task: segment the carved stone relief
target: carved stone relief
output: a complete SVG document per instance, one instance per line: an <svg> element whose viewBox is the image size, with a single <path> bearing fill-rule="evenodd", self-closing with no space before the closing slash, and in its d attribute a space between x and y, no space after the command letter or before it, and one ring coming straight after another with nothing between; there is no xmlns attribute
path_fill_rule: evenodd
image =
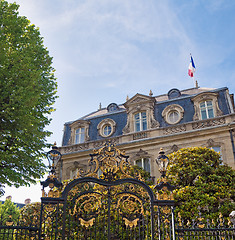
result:
<svg viewBox="0 0 235 240"><path fill-rule="evenodd" d="M226 120L225 122L225 118L218 118L220 119L206 120L197 122L193 123L192 122L192 127L193 129L197 129L209 127L214 126L225 124Z"/></svg>
<svg viewBox="0 0 235 240"><path fill-rule="evenodd" d="M172 134L181 132L185 132L186 130L186 125L178 125L180 126L165 128L164 131L164 135Z"/></svg>

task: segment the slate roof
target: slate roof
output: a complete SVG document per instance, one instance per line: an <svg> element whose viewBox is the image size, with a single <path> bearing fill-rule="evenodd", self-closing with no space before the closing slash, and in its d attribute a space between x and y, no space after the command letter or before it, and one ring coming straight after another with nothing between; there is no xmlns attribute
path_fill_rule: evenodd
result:
<svg viewBox="0 0 235 240"><path fill-rule="evenodd" d="M179 124L188 122L193 121L194 110L194 106L191 98L201 93L206 92L219 92L218 103L220 108L224 114L229 114L229 107L226 99L225 94L227 87L217 89L213 88L192 88L180 91L176 89L171 89L168 93L160 95L154 97L156 100L154 112L156 120L160 123L160 127L166 127L170 125L165 122L161 114L164 108L170 104L178 104L184 108L184 115ZM116 130L112 136L113 137L122 135L122 131L126 124L127 120L127 115L126 110L123 104L119 104L117 110L109 112L107 108L103 108L88 114L74 121L69 122L65 123L63 141L62 145L64 146L68 145L68 143L71 133L70 124L78 120L89 120L90 123L89 128L89 133L90 141L98 140L103 139L98 133L97 126L102 120L106 118L111 118L117 123ZM169 93L172 90L179 91L179 96L177 97L170 98Z"/></svg>

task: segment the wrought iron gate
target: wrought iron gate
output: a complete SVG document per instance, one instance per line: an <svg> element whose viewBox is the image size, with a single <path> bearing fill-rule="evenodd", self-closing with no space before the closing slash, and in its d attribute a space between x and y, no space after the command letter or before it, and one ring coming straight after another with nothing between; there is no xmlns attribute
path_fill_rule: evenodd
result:
<svg viewBox="0 0 235 240"><path fill-rule="evenodd" d="M205 221L201 216L196 220L184 222L179 215L175 225L174 218L174 202L172 192L173 188L166 180L162 173L161 183L151 188L142 180L139 171L135 172L128 162L128 157L109 142L99 150L94 151L89 162L89 169L86 173L81 170L78 173L77 178L63 185L56 178L54 169L52 169L46 181L42 182L43 188L43 196L41 199L40 222L38 216L40 205L39 203L30 209L25 209L25 213L21 215L20 220L16 223L10 220L11 215L5 224L1 220L0 227L0 239L24 239L47 240L84 240L88 239L115 240L173 240L177 239L181 240L188 239L193 240L216 239L220 240L235 239L234 229L234 223L224 221L221 215L216 223ZM163 162L167 159L163 151L160 151L159 159L162 158ZM50 151L56 159L58 151ZM47 194L45 188L49 186L50 190Z"/></svg>
<svg viewBox="0 0 235 240"><path fill-rule="evenodd" d="M50 175L48 179L44 182L44 186L48 186L51 188L47 196L45 191L41 206L41 226L39 235L39 239L60 239L64 240L81 239L102 239L115 240L128 239L132 240L137 239L147 239L151 240L156 239L174 239L174 222L172 205L173 201L165 198L161 200L157 200L151 188L141 180L141 176L133 171L127 161L128 157L109 142L103 147L92 154L89 163L89 171L85 173L81 170L78 174L77 178L65 186L61 196L58 196L58 191L54 187L56 185L56 179L54 175ZM162 191L164 187L169 190L169 184L164 183L158 186L157 191Z"/></svg>

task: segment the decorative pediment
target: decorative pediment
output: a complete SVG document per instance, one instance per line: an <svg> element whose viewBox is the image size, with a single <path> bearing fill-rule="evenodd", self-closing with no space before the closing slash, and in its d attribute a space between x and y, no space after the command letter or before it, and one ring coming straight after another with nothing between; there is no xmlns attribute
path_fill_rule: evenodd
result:
<svg viewBox="0 0 235 240"><path fill-rule="evenodd" d="M207 92L204 92L200 93L194 97L193 96L192 101L196 102L195 101L211 100L215 98L217 99L218 95L218 93Z"/></svg>
<svg viewBox="0 0 235 240"><path fill-rule="evenodd" d="M135 131L134 126L134 114L138 113L139 112L146 112L147 120L147 129L157 128L160 126L159 122L155 120L154 113L154 108L156 100L154 97L144 95L140 94L137 93L135 96L128 100L127 101L124 105L126 109L128 115L127 118L127 123L123 130L123 134L127 134Z"/></svg>
<svg viewBox="0 0 235 240"><path fill-rule="evenodd" d="M75 121L69 125L71 129L73 129L81 127L86 126L88 125L89 127L90 122L85 120L77 120Z"/></svg>
<svg viewBox="0 0 235 240"><path fill-rule="evenodd" d="M137 93L137 94L128 100L127 101L127 102L123 105L127 108L132 105L140 104L142 103L151 102L155 103L155 101L156 101L154 97L152 97L144 95Z"/></svg>

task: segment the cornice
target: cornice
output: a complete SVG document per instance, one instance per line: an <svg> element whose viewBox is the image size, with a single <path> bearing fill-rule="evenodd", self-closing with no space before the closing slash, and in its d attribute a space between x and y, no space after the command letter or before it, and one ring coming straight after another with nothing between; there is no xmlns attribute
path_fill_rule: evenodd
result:
<svg viewBox="0 0 235 240"><path fill-rule="evenodd" d="M117 145L128 147L134 143L141 147L141 145L145 146L146 144L151 145L156 144L157 141L162 143L171 141L172 143L178 139L184 139L188 137L190 138L194 138L200 135L213 134L217 135L220 132L226 131L230 129L235 129L235 113L227 115L210 119L191 122L163 128L148 129L147 131L130 133L113 138L107 138ZM86 151L92 151L92 149L97 148L103 145L107 140L98 140L96 141L88 141L85 143L73 145L65 146L59 148L62 154L65 155L74 154ZM130 139L129 141L123 139ZM151 135L156 135L152 137Z"/></svg>

